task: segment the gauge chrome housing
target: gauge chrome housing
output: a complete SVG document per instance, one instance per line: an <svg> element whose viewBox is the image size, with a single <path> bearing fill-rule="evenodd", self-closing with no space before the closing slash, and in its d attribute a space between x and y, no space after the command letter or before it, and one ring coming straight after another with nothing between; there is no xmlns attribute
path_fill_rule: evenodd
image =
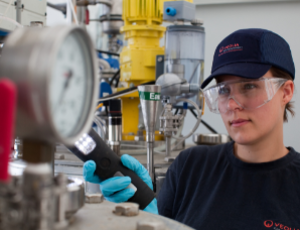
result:
<svg viewBox="0 0 300 230"><path fill-rule="evenodd" d="M26 139L47 141L52 143L59 142L68 145L72 145L83 133L87 133L92 124L94 110L97 102L98 90L98 76L95 50L88 34L83 28L76 26L58 26L56 27L36 27L19 29L11 33L5 41L0 60L0 78L6 77L10 79L16 84L18 93L16 124L16 134L19 138ZM69 136L62 135L57 128L51 115L50 92L50 83L59 50L66 37L73 33L83 41L79 44L87 46L81 50L86 50L83 65L86 65L86 76L91 76L87 81L85 99L78 122Z"/></svg>

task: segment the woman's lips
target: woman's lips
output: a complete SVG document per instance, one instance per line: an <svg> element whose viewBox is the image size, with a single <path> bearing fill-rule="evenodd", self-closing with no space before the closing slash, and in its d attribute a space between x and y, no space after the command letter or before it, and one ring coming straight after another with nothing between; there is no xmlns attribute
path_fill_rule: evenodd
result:
<svg viewBox="0 0 300 230"><path fill-rule="evenodd" d="M234 120L230 122L230 125L233 127L239 127L244 125L250 122L250 120L240 119L236 119L238 120Z"/></svg>

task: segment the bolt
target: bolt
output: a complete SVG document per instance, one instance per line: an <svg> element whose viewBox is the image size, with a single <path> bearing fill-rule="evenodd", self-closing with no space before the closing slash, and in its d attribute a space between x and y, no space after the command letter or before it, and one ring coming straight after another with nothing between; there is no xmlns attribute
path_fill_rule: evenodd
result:
<svg viewBox="0 0 300 230"><path fill-rule="evenodd" d="M137 223L137 230L165 230L166 228L165 224L162 222L158 221L155 219L145 219L147 220L142 220Z"/></svg>
<svg viewBox="0 0 300 230"><path fill-rule="evenodd" d="M167 163L171 163L175 161L175 157L167 157L164 159Z"/></svg>
<svg viewBox="0 0 300 230"><path fill-rule="evenodd" d="M203 23L203 20L199 19L193 19L191 22L191 24L195 26L199 26L203 25L204 21Z"/></svg>
<svg viewBox="0 0 300 230"><path fill-rule="evenodd" d="M24 4L23 5L22 3L21 8L24 9Z"/></svg>
<svg viewBox="0 0 300 230"><path fill-rule="evenodd" d="M47 16L47 13L45 11L45 16Z"/></svg>
<svg viewBox="0 0 300 230"><path fill-rule="evenodd" d="M182 20L178 20L173 23L176 25L183 25L184 23L184 21Z"/></svg>
<svg viewBox="0 0 300 230"><path fill-rule="evenodd" d="M92 204L99 203L103 202L103 198L104 199L102 194L86 194L85 199L85 203L90 203Z"/></svg>
<svg viewBox="0 0 300 230"><path fill-rule="evenodd" d="M143 124L139 124L138 127L139 130L145 130L145 125Z"/></svg>
<svg viewBox="0 0 300 230"><path fill-rule="evenodd" d="M55 180L55 184L58 186L64 187L68 183L68 179L67 176L61 173L60 173L54 178Z"/></svg>
<svg viewBox="0 0 300 230"><path fill-rule="evenodd" d="M116 206L114 211L112 212L115 214L119 216L137 216L139 213L139 205L135 203L125 202L126 203L121 203Z"/></svg>
<svg viewBox="0 0 300 230"><path fill-rule="evenodd" d="M157 60L158 62L162 62L163 58L162 57L158 57Z"/></svg>

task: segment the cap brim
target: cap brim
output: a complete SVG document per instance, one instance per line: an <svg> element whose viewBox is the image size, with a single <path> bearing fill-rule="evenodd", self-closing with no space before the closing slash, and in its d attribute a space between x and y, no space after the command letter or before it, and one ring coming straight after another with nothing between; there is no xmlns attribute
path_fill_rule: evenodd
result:
<svg viewBox="0 0 300 230"><path fill-rule="evenodd" d="M271 67L271 65L254 63L234 63L232 64L226 65L221 67L215 71L202 83L201 88L203 89L216 77L222 75L229 75L236 76L249 79L257 79L263 76Z"/></svg>

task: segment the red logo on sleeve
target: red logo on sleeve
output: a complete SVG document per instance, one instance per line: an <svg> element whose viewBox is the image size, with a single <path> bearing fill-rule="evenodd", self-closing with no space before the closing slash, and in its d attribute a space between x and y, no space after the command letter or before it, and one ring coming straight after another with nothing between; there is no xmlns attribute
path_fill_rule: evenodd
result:
<svg viewBox="0 0 300 230"><path fill-rule="evenodd" d="M299 228L292 228L287 226L280 223L273 222L272 220L267 220L265 221L264 222L264 226L268 228L274 227L275 230L300 230Z"/></svg>
<svg viewBox="0 0 300 230"><path fill-rule="evenodd" d="M269 220L266 220L264 223L265 226L269 228L273 226L273 221Z"/></svg>

